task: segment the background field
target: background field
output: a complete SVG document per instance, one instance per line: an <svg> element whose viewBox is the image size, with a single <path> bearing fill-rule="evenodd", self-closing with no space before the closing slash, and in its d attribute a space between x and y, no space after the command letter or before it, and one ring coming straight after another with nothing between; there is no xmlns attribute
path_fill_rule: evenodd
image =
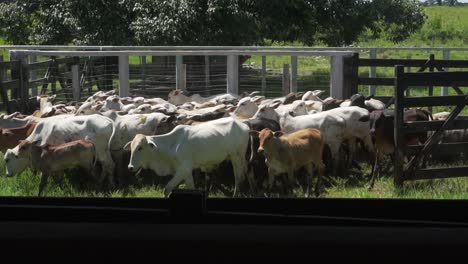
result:
<svg viewBox="0 0 468 264"><path fill-rule="evenodd" d="M326 197L367 198L425 198L448 199L468 199L468 178L462 178L438 180L431 180L405 183L402 189L394 189L390 171L377 180L373 191L367 191L369 167L363 164L365 168L362 175L351 175L345 179L335 179L330 183L322 196ZM354 46L369 47L468 47L468 6L449 7L443 6L441 7L427 7L426 12L428 19L422 29L403 42L395 44L381 39L373 40L364 35ZM9 178L5 177L3 161L0 161L0 196L35 196L37 192L40 178L28 170L17 176ZM80 180L70 177L65 177L61 182L54 182L51 178L45 193L48 196L102 196L103 193L84 189L77 184ZM305 78L314 78L319 82L327 82L329 62L325 57L299 58L299 73ZM116 197L126 196L149 197L162 197L162 187L160 186L138 184L138 185L125 190L113 190L109 196ZM378 54L378 58L428 58L430 53L419 51L385 51ZM281 70L284 63L290 63L289 57L272 57L267 59L267 68L271 70ZM455 51L450 53L451 59L468 59L468 52L459 52ZM256 68L261 66L261 57L254 56L247 62ZM393 68L376 72L378 76L393 76ZM302 46L302 43L271 43L271 45L290 46ZM393 91L389 88L378 90L380 95L389 94ZM415 94L425 94L425 88L414 89ZM359 73L363 76L369 75L366 68ZM442 58L442 53L435 53L436 58ZM361 87L363 92L367 92L367 87ZM219 193L214 193L213 196L223 196ZM5 43L0 37L0 45ZM296 195L301 196L302 194L299 190ZM3 50L5 58L8 55ZM434 93L438 93L437 88ZM468 113L466 109L463 113Z"/></svg>

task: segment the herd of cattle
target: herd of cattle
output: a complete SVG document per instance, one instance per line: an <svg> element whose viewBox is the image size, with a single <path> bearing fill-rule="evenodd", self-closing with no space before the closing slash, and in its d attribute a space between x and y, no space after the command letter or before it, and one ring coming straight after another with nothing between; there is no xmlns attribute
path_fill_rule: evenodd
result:
<svg viewBox="0 0 468 264"><path fill-rule="evenodd" d="M39 109L30 116L17 113L0 116L0 149L3 153L7 176L13 176L28 168L42 174L39 195L43 192L49 176L71 169L81 169L83 175L90 175L92 180L110 187L116 184L123 184L128 177L134 177L143 169L149 169L159 176L172 176L164 188L165 197L183 181L187 188L195 188L194 174L204 173L212 178L233 175L235 196L244 191L254 194L281 186L282 191L289 193L299 184L308 197L313 175L316 174L315 195L319 196L321 177L325 172L334 176L345 174L353 166L360 166L356 163L358 146L362 146L368 155L365 160L372 164L370 188L379 169L379 161L394 151L392 111L385 110L385 104L378 100L357 94L346 100L339 100L332 98L321 99L322 91L318 90L291 94L281 98L267 99L256 92L242 95L222 94L204 98L198 94L190 95L180 89L169 92L168 101L160 98L128 97L121 98L112 91L107 92L99 91L81 103L53 104L55 96L38 96ZM447 112L434 114L422 109L410 109L404 112L405 121L423 121L448 118ZM465 131L446 131L444 142L466 141ZM428 132L405 135L406 144L422 144L428 136ZM227 162L232 165L216 172Z"/></svg>

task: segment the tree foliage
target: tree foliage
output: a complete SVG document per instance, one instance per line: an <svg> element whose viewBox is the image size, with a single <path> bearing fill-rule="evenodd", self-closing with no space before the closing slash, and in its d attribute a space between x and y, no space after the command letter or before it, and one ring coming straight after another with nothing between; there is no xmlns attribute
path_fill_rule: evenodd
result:
<svg viewBox="0 0 468 264"><path fill-rule="evenodd" d="M420 3L416 0L292 0L288 1L274 0L135 0L101 0L91 1L69 0L18 0L0 3L0 17L1 35L14 44L71 44L94 45L263 45L265 40L280 41L300 41L307 45L319 43L336 46L347 45L355 42L362 33L371 31L374 37L383 36L392 41L401 41L420 28L426 18Z"/></svg>

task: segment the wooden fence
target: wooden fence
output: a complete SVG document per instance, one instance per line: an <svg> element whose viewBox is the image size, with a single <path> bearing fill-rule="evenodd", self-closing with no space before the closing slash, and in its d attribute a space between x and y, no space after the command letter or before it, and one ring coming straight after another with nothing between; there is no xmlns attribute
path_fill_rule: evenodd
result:
<svg viewBox="0 0 468 264"><path fill-rule="evenodd" d="M376 94L376 86L394 86L394 77L376 77L375 68L382 67L389 67L393 68L397 65L401 65L407 68L412 67L417 68L416 72L425 72L423 71L434 72L436 71L443 72L449 68L453 69L460 68L468 68L468 60L436 60L434 54L430 54L429 59L384 59L362 58L359 57L359 53L354 53L351 58L346 58L345 76L346 80L345 82L350 84L349 91L345 92L348 96L358 92L358 85L369 85L369 94ZM359 67L371 67L371 77L359 77ZM375 96L379 99L388 104L392 103L393 96ZM428 85L428 96L433 96L433 89L434 85ZM447 88L446 86L442 91L442 95L448 95ZM409 96L411 94L410 89L406 89L406 95Z"/></svg>
<svg viewBox="0 0 468 264"><path fill-rule="evenodd" d="M395 185L401 185L404 181L412 180L457 177L464 176L468 176L468 166L453 167L447 168L421 168L420 164L422 160L432 153L442 154L445 153L456 153L468 150L468 142L456 143L439 143L444 130L461 129L468 129L468 119L459 117L460 113L468 103L468 96L459 88L463 86L468 87L468 71L448 72L404 72L404 65L399 65L395 67L395 73L396 78L392 79L395 94L394 127L396 149L394 163L394 179ZM448 118L444 121L429 121L405 122L403 118L405 108L414 107L423 107L425 106L455 106ZM432 96L411 97L406 93L411 86L444 86L453 88L457 95L451 96ZM423 145L414 146L405 146L405 135L409 133L422 132L427 132L434 131ZM432 66L441 70L441 67L453 67L465 65L468 62L454 61L440 61L436 63L427 65L426 68ZM405 156L410 157L408 164L404 164L403 160ZM407 63L407 65L417 65L417 63Z"/></svg>

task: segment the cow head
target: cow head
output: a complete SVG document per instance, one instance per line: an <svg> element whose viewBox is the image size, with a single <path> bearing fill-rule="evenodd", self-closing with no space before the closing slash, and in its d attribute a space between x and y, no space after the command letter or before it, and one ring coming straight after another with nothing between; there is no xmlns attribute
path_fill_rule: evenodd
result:
<svg viewBox="0 0 468 264"><path fill-rule="evenodd" d="M146 160L150 156L149 149L151 148L155 148L155 145L149 143L145 135L141 134L137 134L134 139L126 144L123 149L126 151L131 151L131 155L130 160L128 167L129 171L136 172L144 168L148 168Z"/></svg>
<svg viewBox="0 0 468 264"><path fill-rule="evenodd" d="M31 150L34 143L26 140L21 140L17 146L12 149L7 150L4 156L4 160L6 171L6 176L10 177L22 172L29 164L31 154Z"/></svg>
<svg viewBox="0 0 468 264"><path fill-rule="evenodd" d="M268 153L268 151L269 147L276 142L276 139L282 136L284 132L278 131L274 132L268 128L264 128L266 129L261 130L258 135L259 139L259 147L257 151L258 153L262 154L266 149Z"/></svg>
<svg viewBox="0 0 468 264"><path fill-rule="evenodd" d="M237 116L241 118L249 118L253 116L257 111L258 107L256 103L252 101L251 97L245 97L238 102L237 107L234 111L233 113Z"/></svg>
<svg viewBox="0 0 468 264"><path fill-rule="evenodd" d="M366 108L365 102L366 98L363 95L359 94L354 94L350 99L350 106L357 106L362 108Z"/></svg>
<svg viewBox="0 0 468 264"><path fill-rule="evenodd" d="M257 119L266 119L273 120L277 122L279 122L280 117L273 107L266 105L261 105L258 109L258 110L252 118Z"/></svg>

